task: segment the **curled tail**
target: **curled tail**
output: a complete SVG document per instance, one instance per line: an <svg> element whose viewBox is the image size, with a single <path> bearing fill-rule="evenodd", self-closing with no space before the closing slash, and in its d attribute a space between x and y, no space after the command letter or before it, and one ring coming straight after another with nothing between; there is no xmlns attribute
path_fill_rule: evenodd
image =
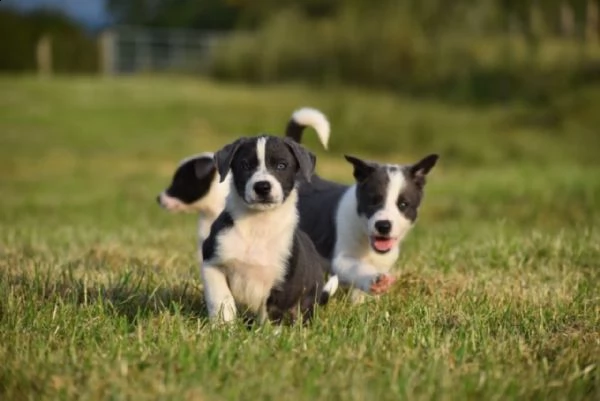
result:
<svg viewBox="0 0 600 401"><path fill-rule="evenodd" d="M327 149L330 132L330 124L325 115L320 111L313 108L305 107L294 111L288 123L285 136L301 144L303 132L306 127L312 127L316 132L319 140L325 149Z"/></svg>

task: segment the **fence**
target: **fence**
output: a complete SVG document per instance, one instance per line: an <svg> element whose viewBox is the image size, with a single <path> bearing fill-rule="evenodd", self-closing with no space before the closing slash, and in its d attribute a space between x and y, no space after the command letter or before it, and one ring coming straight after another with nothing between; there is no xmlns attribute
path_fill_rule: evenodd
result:
<svg viewBox="0 0 600 401"><path fill-rule="evenodd" d="M220 32L174 29L161 29L121 26L102 33L100 38L101 68L105 74L129 74L148 71L187 71L202 72L210 62L216 43L227 34Z"/></svg>
<svg viewBox="0 0 600 401"><path fill-rule="evenodd" d="M68 48L63 54L76 54L80 58L84 48L94 55L93 60L86 64L86 71L99 71L108 75L132 74L142 72L187 72L200 73L205 72L213 59L215 48L221 40L231 35L243 35L247 33L238 33L168 28L153 28L133 26L117 26L104 31L98 39L98 49L94 38L79 47L73 47L72 41L49 34L44 36L35 49L38 69L42 74L47 75L54 71L61 72L77 72L82 69L73 62L74 68L57 68L51 64L61 57L51 57L56 53L53 49L54 45ZM572 1L564 0L557 1L550 10L541 8L541 0L531 1L527 12L508 12L506 28L499 34L515 37L539 38L536 43L547 39L552 40L560 39L572 46L584 49L591 43L597 46L600 42L600 12L598 4L600 0L580 0L580 6L576 11Z"/></svg>

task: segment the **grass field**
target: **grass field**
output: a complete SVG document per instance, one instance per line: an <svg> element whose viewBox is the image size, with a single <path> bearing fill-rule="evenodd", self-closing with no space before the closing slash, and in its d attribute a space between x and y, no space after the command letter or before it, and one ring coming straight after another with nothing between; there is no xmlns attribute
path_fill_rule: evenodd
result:
<svg viewBox="0 0 600 401"><path fill-rule="evenodd" d="M600 400L600 158L599 120L600 90L591 88L538 110L518 103L492 108L477 108L343 89L319 90L291 85L266 88L218 85L203 81L150 77L104 80L87 78L40 80L30 77L0 77L0 399L13 401L54 399L299 400ZM406 242L397 267L399 282L392 292L378 300L352 308L342 294L321 310L312 327L286 327L279 336L269 327L249 332L241 324L227 329L208 327L195 255L195 216L171 215L159 209L154 200L180 158L204 150L213 150L239 134L281 133L292 109L304 105L318 106L332 118L331 153L319 150L313 134L305 142L319 154L318 171L324 176L350 182L351 172L340 156L343 152L406 163L433 151L441 154L440 164L432 171L419 223Z"/></svg>

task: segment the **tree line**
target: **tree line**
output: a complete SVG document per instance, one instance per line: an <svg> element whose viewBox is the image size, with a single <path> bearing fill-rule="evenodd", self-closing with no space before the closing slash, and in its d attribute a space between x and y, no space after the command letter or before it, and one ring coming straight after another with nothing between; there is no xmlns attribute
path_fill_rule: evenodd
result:
<svg viewBox="0 0 600 401"><path fill-rule="evenodd" d="M179 27L226 30L258 28L267 24L280 13L294 10L309 20L334 18L351 10L363 11L365 18L374 18L382 10L401 8L415 24L432 33L453 30L468 30L485 24L487 31L505 32L518 30L527 36L552 35L573 36L600 35L598 20L598 0L390 0L184 0L108 0L108 7L115 18L122 23L162 27Z"/></svg>
<svg viewBox="0 0 600 401"><path fill-rule="evenodd" d="M250 0L108 0L107 5L117 24L153 27L174 27L230 32L217 47L207 73L218 79L266 82L298 80L321 84L336 83L371 87L414 94L496 101L517 96L538 101L551 98L557 93L600 80L600 23L599 0ZM95 38L64 16L43 12L24 16L5 9L0 12L0 70L26 70L34 68L34 46L43 33L52 35L55 70L69 72L98 71L98 50Z"/></svg>
<svg viewBox="0 0 600 401"><path fill-rule="evenodd" d="M36 69L36 55L35 50L41 38L45 36L52 40L53 66L55 71L67 73L87 73L97 71L98 65L98 55L95 38L91 36L79 25L64 15L46 10L33 12L25 15L9 9L0 9L0 71L32 71Z"/></svg>

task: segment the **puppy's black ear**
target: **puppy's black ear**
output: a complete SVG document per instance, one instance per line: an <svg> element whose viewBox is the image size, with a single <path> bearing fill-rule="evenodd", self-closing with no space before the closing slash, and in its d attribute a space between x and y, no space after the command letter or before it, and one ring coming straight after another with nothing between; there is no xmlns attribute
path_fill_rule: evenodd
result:
<svg viewBox="0 0 600 401"><path fill-rule="evenodd" d="M299 165L299 170L303 177L307 182L311 182L311 177L315 169L316 163L316 157L314 154L298 143L284 137L284 140L292 152Z"/></svg>
<svg viewBox="0 0 600 401"><path fill-rule="evenodd" d="M220 182L224 181L227 174L230 169L232 160L240 146L245 139L241 138L232 143L225 146L220 150L216 152L214 158L217 169L220 176Z"/></svg>
<svg viewBox="0 0 600 401"><path fill-rule="evenodd" d="M365 180L371 174L375 171L375 166L372 164L350 155L344 155L345 159L352 164L354 168L353 175L357 182L361 182Z"/></svg>
<svg viewBox="0 0 600 401"><path fill-rule="evenodd" d="M194 162L194 171L197 178L202 179L213 176L214 172L216 171L216 167L214 157L203 156L197 158Z"/></svg>
<svg viewBox="0 0 600 401"><path fill-rule="evenodd" d="M429 172L435 165L439 157L437 154L430 154L418 162L413 165L409 167L410 174L413 179L418 186L423 187L425 184L425 180L426 176Z"/></svg>

